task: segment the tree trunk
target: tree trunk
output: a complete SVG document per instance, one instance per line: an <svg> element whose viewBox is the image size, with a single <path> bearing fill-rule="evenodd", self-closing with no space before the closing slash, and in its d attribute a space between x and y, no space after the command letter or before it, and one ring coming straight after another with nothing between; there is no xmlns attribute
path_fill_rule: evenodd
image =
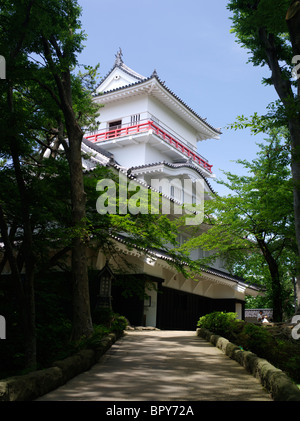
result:
<svg viewBox="0 0 300 421"><path fill-rule="evenodd" d="M282 289L280 277L277 264L273 262L269 263L268 261L269 266L269 270L271 275L272 293L273 311L273 321L276 322L282 322L283 320Z"/></svg>
<svg viewBox="0 0 300 421"><path fill-rule="evenodd" d="M299 104L296 102L295 118L289 122L289 129L291 134L292 146L292 172L294 183L294 198L295 220L296 237L299 255L300 257L300 115ZM296 56L300 56L300 7L299 2L294 1L291 5L287 13L286 20L294 55ZM300 263L298 262L297 272L296 276L297 282L296 287L298 307L295 312L300 312ZM300 76L298 73L297 86L297 99L300 99Z"/></svg>
<svg viewBox="0 0 300 421"><path fill-rule="evenodd" d="M282 291L279 274L275 272L271 273L272 279L272 292L273 312L273 321L276 322L282 322L283 320L283 316L282 295Z"/></svg>
<svg viewBox="0 0 300 421"><path fill-rule="evenodd" d="M298 263L297 261L296 275L298 280L300 276L300 122L294 119L289 122L289 129L291 136L291 165L293 184L294 211L294 213L296 241L298 249Z"/></svg>
<svg viewBox="0 0 300 421"><path fill-rule="evenodd" d="M295 302L295 314L300 314L300 276L297 276L295 280L295 293L296 297Z"/></svg>
<svg viewBox="0 0 300 421"><path fill-rule="evenodd" d="M73 323L72 340L77 341L83 336L88 337L92 334L93 330L90 308L89 286L87 260L87 251L85 234L86 220L86 195L84 189L82 167L81 147L82 135L81 131L77 133L70 133L68 158L71 178L72 223L79 234L74 237L72 244L72 271L73 293Z"/></svg>
<svg viewBox="0 0 300 421"><path fill-rule="evenodd" d="M53 47L58 58L61 59L64 55L54 37L50 40L44 37L42 38L45 57L50 68L56 85L68 137L68 146L65 141L62 124L60 124L59 131L59 135L64 146L69 165L71 182L72 224L75 232L72 244L72 269L73 291L73 328L71 340L78 341L83 336L91 336L93 329L90 307L88 274L85 231L86 225L86 195L84 189L82 165L81 146L83 135L81 128L78 123L72 103L72 83L70 70L63 62L57 67L53 59Z"/></svg>
<svg viewBox="0 0 300 421"><path fill-rule="evenodd" d="M261 251L263 254L268 266L271 278L272 292L273 317L273 322L282 322L283 318L283 311L282 288L281 281L278 264L277 263L264 240L258 236L256 238Z"/></svg>
<svg viewBox="0 0 300 421"><path fill-rule="evenodd" d="M296 270L296 276L300 276L300 187L300 119L299 106L295 100L292 88L291 83L282 72L278 57L276 43L273 35L266 32L265 28L259 29L259 36L266 52L267 62L272 74L272 81L276 91L286 110L287 119L291 142L291 165L293 184L294 206L295 227L296 241L298 249L298 262ZM287 21L294 53L300 55L300 41L299 37L300 25L300 14L299 12ZM300 90L300 82L298 78L298 98Z"/></svg>

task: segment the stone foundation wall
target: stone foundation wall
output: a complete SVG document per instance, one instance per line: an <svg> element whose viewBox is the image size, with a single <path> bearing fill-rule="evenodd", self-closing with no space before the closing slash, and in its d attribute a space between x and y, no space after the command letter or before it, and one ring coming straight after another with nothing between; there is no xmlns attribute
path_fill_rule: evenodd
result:
<svg viewBox="0 0 300 421"><path fill-rule="evenodd" d="M55 389L64 384L69 380L79 374L90 369L121 335L111 333L104 338L97 350L87 349L81 351L74 355L63 360L54 362L52 367L42 370L35 371L25 375L11 377L6 379L0 380L0 401L31 401Z"/></svg>
<svg viewBox="0 0 300 421"><path fill-rule="evenodd" d="M242 350L236 345L230 342L226 339L218 335L216 335L206 329L201 328L197 330L197 335L210 342L217 347L228 356L236 361L255 377L259 379L261 383L270 394L275 401L300 401L300 390L294 382L281 370L270 364L267 360L260 358L255 354L249 351Z"/></svg>

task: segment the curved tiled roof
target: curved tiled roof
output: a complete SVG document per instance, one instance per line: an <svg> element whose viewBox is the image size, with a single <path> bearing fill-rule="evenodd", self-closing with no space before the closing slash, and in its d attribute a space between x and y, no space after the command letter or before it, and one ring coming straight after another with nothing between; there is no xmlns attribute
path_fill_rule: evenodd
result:
<svg viewBox="0 0 300 421"><path fill-rule="evenodd" d="M125 245L128 245L138 250L141 250L149 254L149 255L168 262L175 262L174 258L170 256L164 251L151 248L146 249L136 244L126 237L118 234L119 235L110 235L113 239ZM204 267L204 266L200 269L205 273L219 277L236 283L244 287L259 291L262 289L259 285L251 284L246 283L244 279L240 277L226 273L217 269L210 267ZM188 266L188 262L180 261L182 265Z"/></svg>
<svg viewBox="0 0 300 421"><path fill-rule="evenodd" d="M97 152L103 155L107 158L113 158L113 154L101 147L97 144L90 141L84 138L82 139L82 143L88 147L96 152Z"/></svg>
<svg viewBox="0 0 300 421"><path fill-rule="evenodd" d="M185 167L190 168L196 171L205 181L212 192L212 193L216 193L200 169L195 166L191 163L187 161L182 163L170 163L166 161L160 161L154 163L131 167L130 170L136 170L155 166L159 165L163 165L167 166L171 168L180 168Z"/></svg>
<svg viewBox="0 0 300 421"><path fill-rule="evenodd" d="M114 159L113 154L109 153L99 146L91 143L91 146L85 138L83 144L98 153L96 156L98 160L97 164L99 165L108 166L114 169L123 173L128 179L133 180L137 183L146 188L156 192L161 193L155 189L142 180L139 180L135 175L131 174L132 168L127 168L123 167L117 163ZM162 193L163 197L169 200L173 203L180 205L182 205L182 203L174 198ZM101 159L101 156L107 159Z"/></svg>
<svg viewBox="0 0 300 421"><path fill-rule="evenodd" d="M131 76L137 79L137 82L132 83L127 85L116 88L109 91L105 91L100 94L96 94L95 97L105 94L121 91L121 90L140 85L153 79L157 80L161 87L164 89L175 99L198 119L200 120L218 135L222 134L220 130L214 127L205 120L207 119L202 117L189 106L179 97L171 90L167 87L163 81L158 77L156 70L152 73L152 75L148 77L144 77L138 74L134 71L124 64L122 60L118 63L116 59L116 62L114 66L102 80L96 89L98 89L104 81L112 72L116 67L120 68Z"/></svg>

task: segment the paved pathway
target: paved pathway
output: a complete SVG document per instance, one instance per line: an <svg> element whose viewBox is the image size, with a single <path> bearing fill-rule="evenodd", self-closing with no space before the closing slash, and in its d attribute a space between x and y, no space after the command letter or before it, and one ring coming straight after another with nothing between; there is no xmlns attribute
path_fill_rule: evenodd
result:
<svg viewBox="0 0 300 421"><path fill-rule="evenodd" d="M177 401L271 401L269 394L264 390L259 382L235 361L226 356L217 348L197 336L195 332L177 331L127 331L124 337L118 340L96 365L86 372L79 375L61 387L39 398L40 401Z"/></svg>

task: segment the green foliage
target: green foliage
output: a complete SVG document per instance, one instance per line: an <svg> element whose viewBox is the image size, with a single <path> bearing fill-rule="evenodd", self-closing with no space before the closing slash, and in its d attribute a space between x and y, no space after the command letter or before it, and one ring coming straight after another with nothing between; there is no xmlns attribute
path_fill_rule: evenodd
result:
<svg viewBox="0 0 300 421"><path fill-rule="evenodd" d="M115 312L109 308L103 307L98 306L92 313L93 321L95 324L107 328L112 331L119 332L124 330L128 324L128 323L125 317Z"/></svg>
<svg viewBox="0 0 300 421"><path fill-rule="evenodd" d="M298 125L299 117L299 95L300 79L293 76L293 56L299 55L299 24L296 17L291 12L293 7L298 8L298 2L289 0L279 0L275 2L271 0L230 0L227 7L232 13L233 31L239 44L248 50L250 61L256 66L269 66L269 77L263 78L263 84L273 85L279 99L268 106L268 111L265 116L259 117L256 112L251 118L238 117L237 122L231 128L240 129L249 128L254 133L268 133L275 128L285 131L286 148L291 148L292 152L289 157L293 174L295 207L294 214L295 226L297 233L299 229L299 208L297 207L299 191L297 177L299 162L299 138L298 131L294 129ZM299 249L298 233L297 235L297 243ZM296 271L293 264L292 272ZM299 259L299 252L296 258ZM291 19L287 19L288 14Z"/></svg>
<svg viewBox="0 0 300 421"><path fill-rule="evenodd" d="M100 347L101 347L101 342L103 339L110 331L109 327L101 325L94 325L94 330L93 335L88 338L82 338L77 344L77 349L86 349L86 348L95 350Z"/></svg>
<svg viewBox="0 0 300 421"><path fill-rule="evenodd" d="M299 55L299 22L292 10L298 10L298 2L289 0L279 0L275 2L271 0L229 0L227 8L232 12L232 31L235 35L237 41L242 47L247 49L249 54L249 61L255 66L268 66L270 74L261 81L265 85L273 85L279 99L269 105L267 114L259 117L256 112L252 117L239 116L231 128L236 129L242 129L249 128L253 134L262 133L269 133L275 129L284 131L285 147L292 152L289 156L293 176L294 189L293 193L295 206L294 213L295 228L298 233L300 216L298 207L299 185L297 175L299 171L299 146L300 138L296 128L299 120L299 97L300 79L293 76L293 57ZM289 272L289 277L293 278L299 264L299 253L295 248L296 241L299 251L299 235L292 238L294 258L280 256L282 261L286 260L283 278ZM289 295L285 290L282 295Z"/></svg>
<svg viewBox="0 0 300 421"><path fill-rule="evenodd" d="M103 319L101 324L94 324L94 331L92 335L87 338L83 337L81 340L76 343L76 350L85 349L85 348L92 349L96 350L102 346L102 341L106 335L113 332L118 334L122 333L125 329L128 323L125 317L113 312L108 309L101 309L99 313L99 319ZM100 312L102 312L103 318L100 317Z"/></svg>
<svg viewBox="0 0 300 421"><path fill-rule="evenodd" d="M232 13L232 18L233 25L232 32L236 35L237 41L243 47L247 49L251 55L249 61L256 66L266 65L268 61L267 54L260 40L260 30L263 28L275 37L274 41L277 48L278 60L283 61L287 63L291 63L292 51L288 36L288 31L285 20L286 13L290 5L290 0L277 0L275 8L274 0L230 0L227 7Z"/></svg>
<svg viewBox="0 0 300 421"><path fill-rule="evenodd" d="M280 325L274 327L266 325L259 325L251 323L247 323L241 320L237 320L235 313L214 312L201 317L198 322L198 327L206 329L216 334L224 337L239 346L244 350L250 351L267 360L272 364L285 372L296 382L300 383L300 345L299 341L293 340L291 334L281 333L280 329Z"/></svg>
<svg viewBox="0 0 300 421"><path fill-rule="evenodd" d="M71 288L70 275L66 273L54 273L38 277L36 281L36 311L37 327L36 331L37 339L37 369L48 368L54 361L66 358L85 348L95 349L101 345L101 341L109 332L120 333L128 326L126 318L108 309L101 309L94 317L94 334L89 338L82 337L80 341L74 342L70 341L72 331ZM6 316L7 324L7 338L1 342L0 353L0 378L16 375L25 374L26 370L24 340L20 315L16 308L16 296L11 277L0 277L0 301L1 313Z"/></svg>
<svg viewBox="0 0 300 421"><path fill-rule="evenodd" d="M37 338L38 360L38 368L44 368L50 365L55 360L63 359L76 352L76 348L75 344L71 343L70 339L72 328L71 320L70 320L65 317L61 316L55 318L52 322L45 325L37 323Z"/></svg>
<svg viewBox="0 0 300 421"><path fill-rule="evenodd" d="M242 345L244 349L249 350L261 357L267 359L270 363L286 372L289 376L297 382L300 382L300 344L296 341L292 341L291 338L282 338L277 331L275 335L271 333L271 328L265 326L250 324L245 324L243 331L238 337L239 345Z"/></svg>
<svg viewBox="0 0 300 421"><path fill-rule="evenodd" d="M240 344L244 349L248 349L255 353L268 359L270 358L271 354L269 354L276 343L270 332L260 326L253 324L245 324L242 332L239 337Z"/></svg>
<svg viewBox="0 0 300 421"><path fill-rule="evenodd" d="M87 212L86 237L93 239L93 247L100 247L107 256L116 255L115 244L113 236L118 236L120 232L126 235L126 245L128 249L137 248L146 255L153 249L163 251L171 257L170 264L175 266L177 270L187 274L187 266L182 263L187 263L190 270L188 276L193 276L193 272L199 272L200 268L198 263L190 259L188 250L178 248L177 240L180 227L186 222L180 217L173 221L168 215L162 214L153 214L148 208L151 202L151 194L156 194L149 189L144 188L146 195L145 203L141 203L141 212L135 214L128 211L125 215L120 211L120 207L126 205L126 210L130 199L130 191L127 197L120 199L119 193L120 185L119 172L109 168L99 166L87 174L84 179L87 198ZM95 208L98 199L106 190L99 190L97 186L103 180L110 180L114 182L116 187L116 203L115 212L111 213L99 214ZM127 265L124 259L117 270L121 273L132 272ZM126 179L124 182L127 187L130 181Z"/></svg>
<svg viewBox="0 0 300 421"><path fill-rule="evenodd" d="M118 314L115 314L113 319L111 323L111 330L114 332L121 332L125 330L128 325L128 322L126 318L125 317Z"/></svg>
<svg viewBox="0 0 300 421"><path fill-rule="evenodd" d="M199 236L194 235L192 239L184 244L185 249L198 247L213 252L206 260L207 264L219 257L225 260L230 272L243 277L248 282L261 285L268 290L276 321L281 321L283 310L287 312L287 308L281 309L286 304L289 308L293 289L292 279L295 275L297 262L297 251L294 224L293 193L293 186L289 164L290 155L288 147L284 144L281 131L273 129L266 144L261 144L257 158L251 161L243 160L236 161L247 171L246 175L237 175L224 171L228 181L218 181L230 189L232 193L222 197L214 195L212 200L205 202L205 217L204 222L211 228Z"/></svg>
<svg viewBox="0 0 300 421"><path fill-rule="evenodd" d="M197 325L198 327L207 329L219 335L228 335L234 330L237 323L237 314L232 312L212 312L200 318Z"/></svg>

